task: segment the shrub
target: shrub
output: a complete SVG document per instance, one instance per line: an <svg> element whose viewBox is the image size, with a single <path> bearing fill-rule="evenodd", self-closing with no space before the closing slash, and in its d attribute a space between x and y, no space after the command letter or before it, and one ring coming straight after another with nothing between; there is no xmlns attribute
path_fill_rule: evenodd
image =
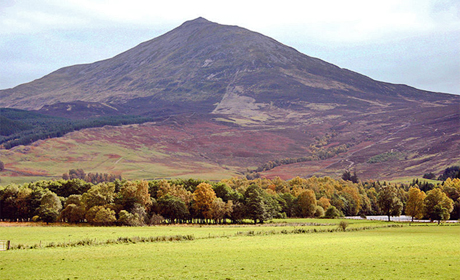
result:
<svg viewBox="0 0 460 280"><path fill-rule="evenodd" d="M158 225L164 223L164 217L158 214L153 214L150 219L149 222L150 225Z"/></svg>
<svg viewBox="0 0 460 280"><path fill-rule="evenodd" d="M142 224L137 213L135 214L129 213L129 212L125 210L121 210L119 214L119 218L118 221L121 225L132 226L138 226L142 225Z"/></svg>
<svg viewBox="0 0 460 280"><path fill-rule="evenodd" d="M323 217L325 216L325 212L323 208L324 207L318 206L316 206L315 212L314 216L317 217Z"/></svg>
<svg viewBox="0 0 460 280"><path fill-rule="evenodd" d="M339 229L340 229L344 231L346 231L346 229L349 225L350 224L346 221L342 221L339 223L339 227L338 225Z"/></svg>
<svg viewBox="0 0 460 280"><path fill-rule="evenodd" d="M434 173L430 172L431 173L427 173L423 175L423 178L426 179L432 179L432 180L436 179L436 175Z"/></svg>

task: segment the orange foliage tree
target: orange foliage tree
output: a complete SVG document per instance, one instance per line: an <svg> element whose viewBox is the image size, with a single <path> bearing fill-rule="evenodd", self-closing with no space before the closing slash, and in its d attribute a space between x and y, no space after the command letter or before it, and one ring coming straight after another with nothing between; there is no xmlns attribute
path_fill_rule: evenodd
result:
<svg viewBox="0 0 460 280"><path fill-rule="evenodd" d="M215 199L216 201L216 195L211 185L206 183L200 183L197 187L193 194L193 207L196 212L200 216L205 219L212 219L212 206Z"/></svg>

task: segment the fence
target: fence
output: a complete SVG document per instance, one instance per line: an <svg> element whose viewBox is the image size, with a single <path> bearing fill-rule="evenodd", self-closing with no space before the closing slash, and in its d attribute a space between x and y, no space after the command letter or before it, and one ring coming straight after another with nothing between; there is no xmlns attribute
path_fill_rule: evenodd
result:
<svg viewBox="0 0 460 280"><path fill-rule="evenodd" d="M10 240L0 240L0 251L5 251L10 249Z"/></svg>

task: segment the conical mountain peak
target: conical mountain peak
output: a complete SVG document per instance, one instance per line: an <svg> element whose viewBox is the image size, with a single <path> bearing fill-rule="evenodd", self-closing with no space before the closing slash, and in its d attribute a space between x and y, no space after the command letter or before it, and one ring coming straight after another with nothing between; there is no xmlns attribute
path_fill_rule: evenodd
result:
<svg viewBox="0 0 460 280"><path fill-rule="evenodd" d="M199 24L208 23L212 23L212 22L202 17L198 17L198 18L188 21L184 22L184 24Z"/></svg>
<svg viewBox="0 0 460 280"><path fill-rule="evenodd" d="M286 104L292 100L302 100L310 102L334 102L349 103L350 97L359 98L385 99L389 96L406 95L419 95L423 92L414 89L381 83L359 74L343 69L319 59L310 57L259 33L236 26L223 25L209 21L202 17L197 17L158 37L143 43L110 59L89 64L72 66L60 69L40 79L9 90L0 91L0 107L13 107L23 109L39 109L44 106L57 103L81 101L88 102L98 102L115 106L135 102L141 113L151 109L155 105L141 100L145 98L155 100L156 104L182 104L189 107L191 103L207 112L215 111L217 105L237 89L239 95L244 95L262 103L273 103ZM127 109L127 113L137 113Z"/></svg>

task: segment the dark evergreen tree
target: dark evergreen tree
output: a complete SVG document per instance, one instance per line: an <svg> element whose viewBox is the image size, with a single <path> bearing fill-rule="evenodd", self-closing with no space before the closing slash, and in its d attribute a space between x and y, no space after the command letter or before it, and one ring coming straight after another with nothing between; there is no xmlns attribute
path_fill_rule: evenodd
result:
<svg viewBox="0 0 460 280"><path fill-rule="evenodd" d="M263 191L260 187L255 184L251 184L247 189L244 196L245 198L246 213L247 217L252 219L256 224L258 220L261 223L271 218L267 204L264 200Z"/></svg>

